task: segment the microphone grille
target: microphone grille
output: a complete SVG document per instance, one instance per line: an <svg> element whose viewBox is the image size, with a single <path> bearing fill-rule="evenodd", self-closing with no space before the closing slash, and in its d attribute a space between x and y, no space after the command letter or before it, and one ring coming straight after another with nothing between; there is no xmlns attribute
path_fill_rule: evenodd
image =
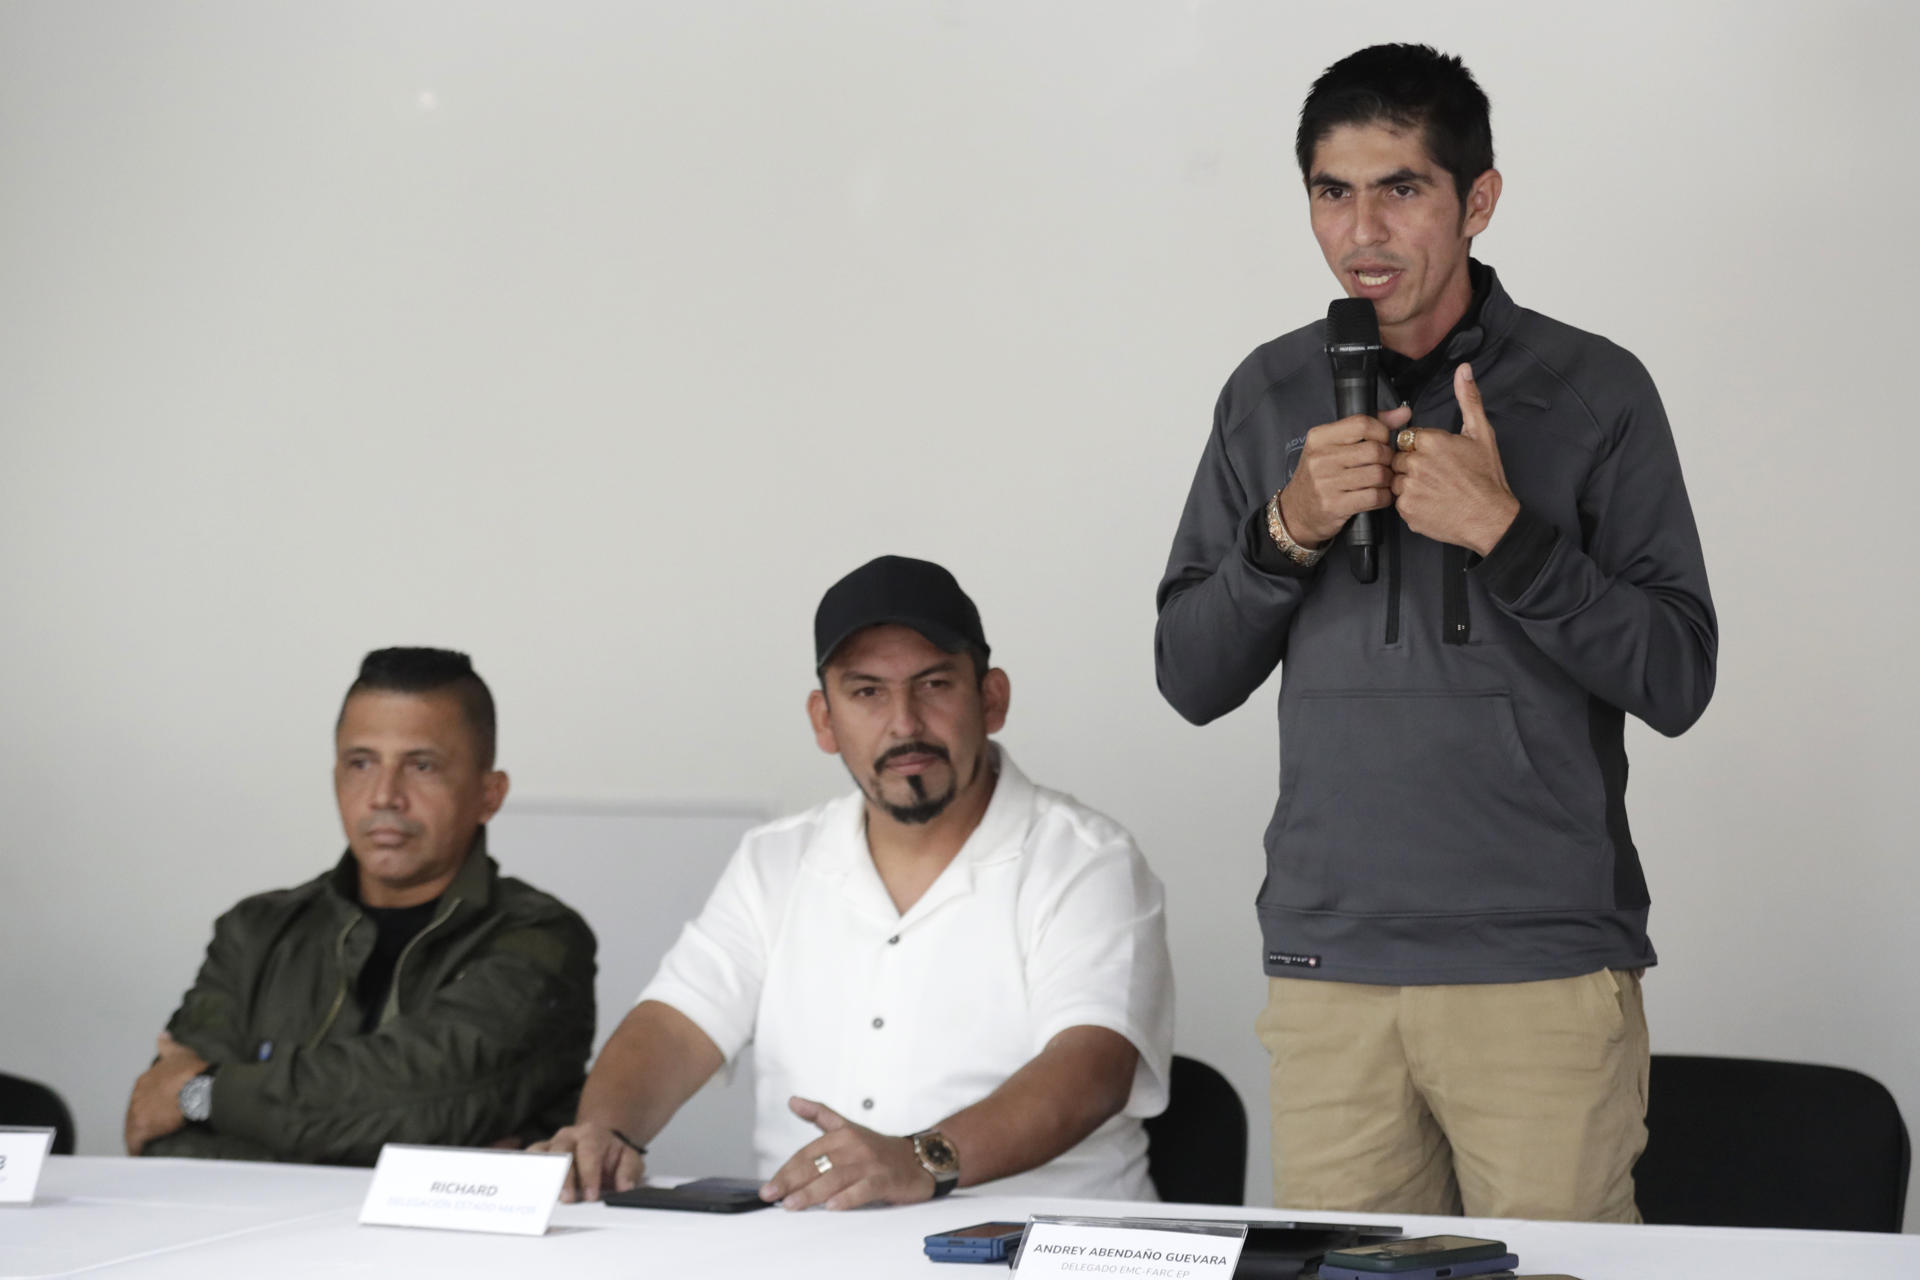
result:
<svg viewBox="0 0 1920 1280"><path fill-rule="evenodd" d="M1327 341L1330 346L1378 346L1381 340L1377 316L1373 302L1365 298L1340 298L1330 304L1327 315Z"/></svg>

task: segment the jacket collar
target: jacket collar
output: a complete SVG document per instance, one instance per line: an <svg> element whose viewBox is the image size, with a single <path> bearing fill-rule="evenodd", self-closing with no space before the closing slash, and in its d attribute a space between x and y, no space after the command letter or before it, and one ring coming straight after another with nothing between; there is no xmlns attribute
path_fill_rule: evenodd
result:
<svg viewBox="0 0 1920 1280"><path fill-rule="evenodd" d="M1443 377L1450 386L1453 368L1463 361L1475 362L1492 352L1511 326L1515 307L1491 267L1470 258L1469 269L1473 284L1473 299L1466 313L1432 351L1415 360L1394 353L1382 352L1381 371L1384 379L1394 392L1395 402L1411 403Z"/></svg>
<svg viewBox="0 0 1920 1280"><path fill-rule="evenodd" d="M441 897L442 902L449 905L463 901L483 910L489 904L498 872L497 863L488 855L486 826L482 825L477 831L462 866ZM360 908L358 893L358 865L349 847L325 879L328 896L348 910L357 912Z"/></svg>
<svg viewBox="0 0 1920 1280"><path fill-rule="evenodd" d="M1473 266L1485 270L1487 283L1486 296L1473 322L1456 329L1443 344L1446 362L1456 364L1463 360L1472 360L1492 352L1505 338L1512 326L1518 309L1492 267L1470 260Z"/></svg>

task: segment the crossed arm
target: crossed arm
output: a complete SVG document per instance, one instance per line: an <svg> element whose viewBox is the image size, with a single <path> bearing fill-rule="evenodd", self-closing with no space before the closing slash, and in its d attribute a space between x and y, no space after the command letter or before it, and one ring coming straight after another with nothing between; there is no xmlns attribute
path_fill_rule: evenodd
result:
<svg viewBox="0 0 1920 1280"><path fill-rule="evenodd" d="M155 1060L135 1082L125 1117L123 1136L128 1155L139 1156L150 1141L179 1130L185 1123L177 1100L180 1090L193 1077L207 1070L209 1064L198 1053L175 1041L169 1033L163 1031L157 1039Z"/></svg>
<svg viewBox="0 0 1920 1280"><path fill-rule="evenodd" d="M260 960L236 911L221 918L199 975L160 1039L158 1058L136 1083L128 1108L124 1137L130 1154L195 1155L372 1164L384 1142L497 1143L526 1136L531 1123L568 1102L592 1043L594 939L577 917L496 931L461 967L459 975L371 1034L284 1046L267 1061L255 1061L244 990ZM217 1062L211 1126L187 1128L178 1104L179 1087Z"/></svg>

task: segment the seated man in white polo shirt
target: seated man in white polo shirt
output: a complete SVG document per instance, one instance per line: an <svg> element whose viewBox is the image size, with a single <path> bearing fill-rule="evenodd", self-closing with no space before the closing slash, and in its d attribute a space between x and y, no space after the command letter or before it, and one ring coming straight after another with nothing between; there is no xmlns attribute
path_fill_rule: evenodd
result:
<svg viewBox="0 0 1920 1280"><path fill-rule="evenodd" d="M634 1186L643 1174L642 1147L707 1079L751 1042L757 1069L755 1144L765 1198L792 1209L922 1201L987 1181L1003 1193L1152 1199L1141 1120L1165 1108L1174 1002L1160 884L1124 828L1064 795L1034 786L987 736L1003 728L1011 692L1006 672L991 668L977 609L943 567L887 556L850 573L825 594L814 621L820 687L809 694L808 711L820 749L840 755L859 789L845 797L748 833L699 917L689 925L592 1067L575 1122L542 1147L576 1155L569 1200Z"/></svg>

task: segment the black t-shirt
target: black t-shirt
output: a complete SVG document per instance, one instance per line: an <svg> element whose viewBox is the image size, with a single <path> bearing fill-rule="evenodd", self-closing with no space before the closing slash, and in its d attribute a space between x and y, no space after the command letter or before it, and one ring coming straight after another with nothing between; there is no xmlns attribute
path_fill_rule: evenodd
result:
<svg viewBox="0 0 1920 1280"><path fill-rule="evenodd" d="M355 993L362 1010L362 1033L370 1032L378 1026L399 958L409 942L425 928L434 916L439 900L435 899L415 906L392 908L361 907L362 912L374 923L377 931L374 946L357 979Z"/></svg>
<svg viewBox="0 0 1920 1280"><path fill-rule="evenodd" d="M1490 271L1478 261L1470 259L1468 267L1472 291L1469 306L1455 326L1426 354L1416 359L1384 347L1380 351L1380 369L1394 388L1402 403L1410 403L1443 366L1450 379L1455 361L1449 362L1446 353L1456 335L1479 326L1482 309L1491 290L1492 276Z"/></svg>

